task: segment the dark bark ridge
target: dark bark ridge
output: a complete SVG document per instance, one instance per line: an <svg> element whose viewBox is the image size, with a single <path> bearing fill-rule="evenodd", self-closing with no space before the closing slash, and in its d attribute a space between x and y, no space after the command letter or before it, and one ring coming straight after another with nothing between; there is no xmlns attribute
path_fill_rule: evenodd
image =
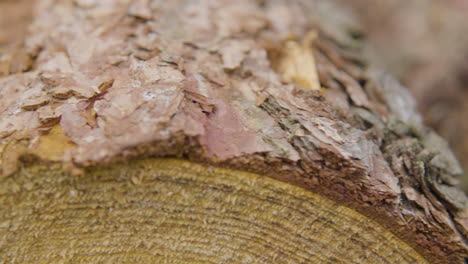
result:
<svg viewBox="0 0 468 264"><path fill-rule="evenodd" d="M443 140L423 126L410 95L394 80L384 73L368 70L359 54L359 42L351 21L327 1L242 1L141 1L129 2L58 1L53 4L39 2L38 13L21 50L27 60L8 60L9 75L0 78L0 149L3 180L17 172L22 162L60 162L73 172L79 172L81 167L125 161L131 158L154 156L179 156L191 160L260 173L318 192L374 218L404 239L435 263L462 263L468 254L466 238L468 223L466 196L455 187L456 181L453 176L462 172ZM310 31L318 31L319 37L314 41L315 58L323 92L307 90L293 83L286 83L272 67L272 50L281 49L285 39L293 37L299 41ZM39 153L44 136L58 126L70 142L62 153ZM329 9L341 19L331 19ZM31 64L18 68L17 63Z"/></svg>

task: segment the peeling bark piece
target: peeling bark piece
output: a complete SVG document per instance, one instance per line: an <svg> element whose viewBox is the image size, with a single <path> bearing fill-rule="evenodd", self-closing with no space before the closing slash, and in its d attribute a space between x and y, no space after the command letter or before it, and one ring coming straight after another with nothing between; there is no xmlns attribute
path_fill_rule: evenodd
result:
<svg viewBox="0 0 468 264"><path fill-rule="evenodd" d="M140 31L142 32L137 32L137 37L136 44L138 48L143 49L147 51L153 51L157 49L158 49L158 44L157 39L158 37L156 33L149 31L151 30L150 28L146 29L146 31L143 27Z"/></svg>
<svg viewBox="0 0 468 264"><path fill-rule="evenodd" d="M53 106L48 105L46 106L40 107L37 111L37 112L39 116L39 121L43 124L49 124L55 121L58 121L60 117L60 115L56 113L52 107Z"/></svg>
<svg viewBox="0 0 468 264"><path fill-rule="evenodd" d="M204 112L208 114L213 112L215 107L215 106L214 102L210 102L213 101L202 95L195 92L192 92L188 90L185 90L186 96L187 97L193 101L198 103Z"/></svg>
<svg viewBox="0 0 468 264"><path fill-rule="evenodd" d="M98 86L97 91L98 94L102 94L108 91L112 86L114 82L114 79L110 79L112 80L105 81L103 82ZM90 98L89 96L88 98Z"/></svg>
<svg viewBox="0 0 468 264"><path fill-rule="evenodd" d="M152 13L149 5L149 1L147 0L135 0L131 5L128 11L128 14L142 19L149 20L152 18Z"/></svg>
<svg viewBox="0 0 468 264"><path fill-rule="evenodd" d="M113 80L106 81L100 84L99 87L94 87L93 83L95 83L95 81L88 80L84 81L80 81L83 77L79 75L74 77L77 79L74 79L70 74L66 73L55 72L55 73L50 72L46 72L41 75L41 80L48 85L53 87L49 87L48 93L53 97L60 99L67 99L73 96L79 98L90 98L97 94L102 92L98 88L102 86L104 90L108 89L112 84Z"/></svg>
<svg viewBox="0 0 468 264"><path fill-rule="evenodd" d="M328 73L329 78L335 79L337 81L344 87L349 97L356 106L362 106L368 108L373 108L369 101L367 95L359 83L344 71L338 68L333 63L329 62L327 58L322 54L318 54L318 61L320 61L322 65L327 65L321 68L323 71Z"/></svg>
<svg viewBox="0 0 468 264"><path fill-rule="evenodd" d="M165 82L172 83L181 82L186 77L173 65L169 64L160 62L159 58L154 58L147 61L131 60L131 72L133 79L133 86L142 86L156 83L161 80Z"/></svg>
<svg viewBox="0 0 468 264"><path fill-rule="evenodd" d="M295 83L306 89L316 90L320 90L321 87L318 79L318 75L315 63L312 46L313 45L313 41L316 37L316 33L310 32L304 39L301 44L295 41L289 40L285 42L284 50L282 48L280 58L275 58L276 62L275 61L277 71L281 74L285 81L291 83Z"/></svg>
<svg viewBox="0 0 468 264"><path fill-rule="evenodd" d="M221 54L223 62L223 68L229 70L233 70L239 67L246 55L246 52L250 50L253 45L247 41L235 40L230 41L224 41L219 51L220 55Z"/></svg>
<svg viewBox="0 0 468 264"><path fill-rule="evenodd" d="M138 50L133 53L133 54L135 57L136 58L145 61L149 60L157 56L157 52L153 51L142 50Z"/></svg>
<svg viewBox="0 0 468 264"><path fill-rule="evenodd" d="M25 110L31 111L36 109L47 104L49 102L49 98L45 96L41 96L39 97L33 98L29 98L25 100L22 104L21 108Z"/></svg>
<svg viewBox="0 0 468 264"><path fill-rule="evenodd" d="M61 86L57 86L49 90L50 95L57 98L61 99L65 99L70 98L73 94L73 90L68 87Z"/></svg>
<svg viewBox="0 0 468 264"><path fill-rule="evenodd" d="M83 87L76 83L72 83L68 84L64 83L64 84L59 85L50 89L49 92L51 96L57 98L62 99L66 99L72 97L70 96L74 96L78 98L89 98L93 97L96 93L91 87Z"/></svg>
<svg viewBox="0 0 468 264"><path fill-rule="evenodd" d="M36 80L35 79L32 85L31 83L32 86L23 93L21 97L22 97L21 108L29 111L34 110L49 103L49 98L45 92L44 89L44 85Z"/></svg>
<svg viewBox="0 0 468 264"><path fill-rule="evenodd" d="M322 51L333 63L333 64L344 71L355 79L363 78L363 71L359 66L349 62L344 58L344 54L341 56L337 50L337 47L333 47L333 43L328 42L324 44L325 40L318 39L315 44L318 50Z"/></svg>

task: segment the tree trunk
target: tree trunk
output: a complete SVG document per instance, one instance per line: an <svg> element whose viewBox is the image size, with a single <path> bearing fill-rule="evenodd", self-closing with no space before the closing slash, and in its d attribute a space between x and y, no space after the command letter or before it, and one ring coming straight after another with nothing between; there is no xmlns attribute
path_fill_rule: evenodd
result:
<svg viewBox="0 0 468 264"><path fill-rule="evenodd" d="M359 50L363 40L351 17L329 1L244 0L110 1L44 1L37 1L36 13L23 43L2 56L0 66L4 76L0 78L0 207L0 253L6 263L333 263L463 263L467 257L468 199L455 185L460 168L444 141L423 125L408 92L390 76L367 67Z"/></svg>

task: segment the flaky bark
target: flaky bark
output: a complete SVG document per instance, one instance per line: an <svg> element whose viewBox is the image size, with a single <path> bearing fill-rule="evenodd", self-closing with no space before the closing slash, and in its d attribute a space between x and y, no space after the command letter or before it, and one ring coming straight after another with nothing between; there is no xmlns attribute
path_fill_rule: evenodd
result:
<svg viewBox="0 0 468 264"><path fill-rule="evenodd" d="M0 121L2 182L12 181L23 166L61 164L73 175L85 173L88 166L118 163L127 159L154 156L182 157L188 160L263 174L323 195L373 218L411 245L426 258L435 263L462 263L468 254L466 240L468 221L466 196L456 188L454 176L462 172L443 140L423 126L410 95L391 77L381 72L368 69L360 56L360 40L351 19L327 1L182 1L77 1L39 1L36 16L23 46L2 61L7 76L0 78ZM321 87L317 87L314 76L318 76ZM304 72L305 62L311 75Z"/></svg>

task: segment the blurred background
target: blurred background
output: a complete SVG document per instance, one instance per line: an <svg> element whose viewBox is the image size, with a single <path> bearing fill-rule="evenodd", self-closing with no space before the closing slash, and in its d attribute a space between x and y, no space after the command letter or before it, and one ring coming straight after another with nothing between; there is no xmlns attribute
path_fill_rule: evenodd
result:
<svg viewBox="0 0 468 264"><path fill-rule="evenodd" d="M464 136L468 134L468 0L333 0L353 14L360 24L364 34L368 41L365 48L366 54L371 63L390 72L406 85L415 97L426 124L432 127L448 141L465 170L465 174L461 177L463 189L468 193L468 139ZM0 59L3 51L21 42L31 18L35 0L0 0Z"/></svg>

